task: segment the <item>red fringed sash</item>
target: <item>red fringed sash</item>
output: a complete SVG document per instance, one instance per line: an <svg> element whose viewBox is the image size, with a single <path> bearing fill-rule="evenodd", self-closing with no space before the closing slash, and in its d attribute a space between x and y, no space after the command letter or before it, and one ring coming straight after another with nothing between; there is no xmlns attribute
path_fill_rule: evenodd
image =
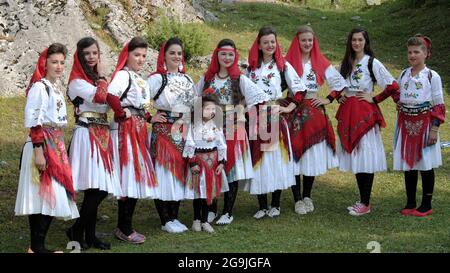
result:
<svg viewBox="0 0 450 273"><path fill-rule="evenodd" d="M182 155L185 141L184 132L182 132L182 125L177 131L177 139L173 139L171 132L173 124L167 123L155 123L153 126L153 133L151 146L152 156L155 162L157 162L167 170L172 173L179 182L180 180L184 186L186 182L186 159Z"/></svg>
<svg viewBox="0 0 450 273"><path fill-rule="evenodd" d="M136 116L131 116L131 117L119 123L119 142L120 164L121 169L129 164L129 152L127 143L129 138L131 144L133 159L132 165L133 163L137 183L146 182L150 187L154 187L158 184L155 175L150 156L148 155L149 145L148 143L146 121ZM139 161L139 151L144 161L144 170L141 170L141 165ZM141 172L144 171L144 174Z"/></svg>
<svg viewBox="0 0 450 273"><path fill-rule="evenodd" d="M39 194L53 209L56 205L56 199L52 187L52 178L53 178L64 187L69 196L72 200L76 200L76 194L73 187L72 173L69 161L64 142L63 134L61 129L49 128L43 127L44 139L44 155L47 163L47 167L44 171L40 172L40 183Z"/></svg>
<svg viewBox="0 0 450 273"><path fill-rule="evenodd" d="M317 109L311 105L311 100L303 100L302 103L291 112L288 117L289 121L290 136L294 159L297 163L305 152L314 145L326 140L329 147L336 153L335 135L330 121L325 111L324 107Z"/></svg>
<svg viewBox="0 0 450 273"><path fill-rule="evenodd" d="M242 124L238 123L234 128L233 137L228 139L228 136L226 140L227 148L227 160L225 170L226 174L229 175L230 171L235 167L237 159L236 154L242 158L249 148L246 141L246 134L245 128ZM226 132L223 133L226 135Z"/></svg>
<svg viewBox="0 0 450 273"><path fill-rule="evenodd" d="M258 114L258 119L257 124L258 132L256 140L250 140L250 146L252 158L252 162L254 167L259 163L263 156L264 152L261 148L261 145L264 144L271 143L272 139L264 140L260 139L260 131L265 132L270 135L271 131L271 109L269 106L267 109L267 121L265 127L267 128L260 128L261 125L259 121L263 118L266 118L266 114L262 114L261 110ZM285 149L289 155L288 127L285 117L280 115L279 120L275 122L275 126L278 126L279 130L279 137L278 141L282 141L282 144L280 148Z"/></svg>
<svg viewBox="0 0 450 273"><path fill-rule="evenodd" d="M341 143L346 152L351 153L358 144L361 138L377 124L383 129L385 126L385 122L380 109L379 109L378 105L364 101L360 101L355 97L350 97L342 104L341 104L336 114L336 118L338 122L337 128Z"/></svg>
<svg viewBox="0 0 450 273"><path fill-rule="evenodd" d="M206 173L205 174L207 204L209 205L214 198L218 199L220 195L223 183L222 174L216 175L215 171L218 165L218 153L216 149L215 151L198 153L195 154L191 161L199 164L200 168L200 174L192 176L192 184L188 186L192 189L195 187L198 193L200 193L200 177L202 172Z"/></svg>
<svg viewBox="0 0 450 273"><path fill-rule="evenodd" d="M431 119L430 111L419 115L412 116L410 115L406 115L400 111L398 119L398 129L397 133L401 131L401 155L403 160L412 168L416 162L420 161L422 157L422 152L423 148L427 146L428 136L428 130Z"/></svg>
<svg viewBox="0 0 450 273"><path fill-rule="evenodd" d="M101 157L104 166L110 175L113 169L112 168L113 164L112 153L113 148L112 143L112 139L110 135L109 125L95 124L90 124L88 128L90 141L91 145L91 159L94 154L94 144L97 148L97 162L99 157Z"/></svg>

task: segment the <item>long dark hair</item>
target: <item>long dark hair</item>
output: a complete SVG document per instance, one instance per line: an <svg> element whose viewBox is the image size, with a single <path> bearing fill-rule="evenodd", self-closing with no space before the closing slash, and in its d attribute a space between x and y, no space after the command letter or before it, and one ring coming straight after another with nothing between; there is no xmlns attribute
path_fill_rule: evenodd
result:
<svg viewBox="0 0 450 273"><path fill-rule="evenodd" d="M275 31L275 30L268 26L264 26L259 29L258 36L257 35L258 42L260 41L261 37L272 34L274 35L277 40L277 35ZM258 67L262 67L261 66L263 59L263 53L261 49L259 49L258 52Z"/></svg>
<svg viewBox="0 0 450 273"><path fill-rule="evenodd" d="M90 68L86 62L86 60L83 51L84 49L93 45L94 44L96 45L98 50L98 54L100 55L100 48L98 42L94 38L90 37L85 37L78 41L77 46L77 56L79 61L86 76L94 82L97 82L98 78L97 65L94 69L94 70Z"/></svg>
<svg viewBox="0 0 450 273"><path fill-rule="evenodd" d="M244 97L241 92L239 82L240 82L240 78L239 77L236 79L232 79L231 82L232 98L233 104L239 104ZM217 45L217 48L225 47L226 46L230 46L234 49L236 50L236 46L233 40L225 38L226 39L222 39ZM204 90L210 87L211 82L206 82L204 86Z"/></svg>
<svg viewBox="0 0 450 273"><path fill-rule="evenodd" d="M357 28L352 29L347 38L346 51L343 59L341 63L340 72L341 75L345 78L347 78L351 74L353 67L353 63L355 59L356 58L355 53L352 47L352 40L353 34L358 33L362 33L365 40L364 53L374 58L374 54L371 48L370 41L368 33L364 28L359 27Z"/></svg>

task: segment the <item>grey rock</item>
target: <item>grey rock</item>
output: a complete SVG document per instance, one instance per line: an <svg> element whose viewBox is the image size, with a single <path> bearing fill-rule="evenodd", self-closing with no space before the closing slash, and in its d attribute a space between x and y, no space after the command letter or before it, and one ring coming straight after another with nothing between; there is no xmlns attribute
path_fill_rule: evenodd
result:
<svg viewBox="0 0 450 273"><path fill-rule="evenodd" d="M143 35L143 30L151 20L160 15L159 10L165 11L168 17L177 18L182 22L203 22L206 15L213 20L205 8L205 16L192 6L190 0L151 0L147 1L135 0L126 0L130 4L125 7L118 1L94 0L84 1L94 9L103 8L109 8L103 25L88 23L80 7L80 3L85 0L0 0L0 70L2 77L0 84L0 97L22 95L34 70L39 53L50 44L56 42L62 43L68 47L68 55L66 59L66 68L62 81L66 84L72 65L77 40L90 35L99 41L102 54L102 60L109 74L113 71L117 61L117 53L101 40L97 36L93 30L103 29L120 47L134 36ZM157 50L149 49L147 53L148 62L144 67L142 74L144 77L156 68Z"/></svg>

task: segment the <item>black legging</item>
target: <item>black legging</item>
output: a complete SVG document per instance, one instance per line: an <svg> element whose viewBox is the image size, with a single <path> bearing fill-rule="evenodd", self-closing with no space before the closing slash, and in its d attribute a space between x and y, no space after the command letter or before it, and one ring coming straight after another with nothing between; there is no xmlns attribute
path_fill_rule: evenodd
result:
<svg viewBox="0 0 450 273"><path fill-rule="evenodd" d="M224 203L223 214L229 213L229 216L232 216L232 212L237 195L238 189L238 185L239 187L238 181L235 181L228 184L229 186L229 191L224 193ZM217 199L214 199L209 206L209 211L217 214Z"/></svg>
<svg viewBox="0 0 450 273"><path fill-rule="evenodd" d="M374 178L374 174L372 173L359 173L355 174L356 178L360 194L360 202L367 206L369 206L370 202L371 192Z"/></svg>
<svg viewBox="0 0 450 273"><path fill-rule="evenodd" d="M280 206L281 190L277 190L273 192L272 195L271 207L274 207L279 208ZM266 209L267 211L268 207L267 194L260 194L258 195L257 196L259 205L259 209L262 210Z"/></svg>
<svg viewBox="0 0 450 273"><path fill-rule="evenodd" d="M178 214L181 201L165 201L158 199L154 200L157 211L160 218L161 224L162 225L164 226L167 222L172 221L176 219L178 219Z"/></svg>
<svg viewBox="0 0 450 273"><path fill-rule="evenodd" d="M49 253L54 252L45 248L45 240L48 230L53 219L53 217L51 216L40 214L34 214L28 216L30 228L30 246L31 250L35 253Z"/></svg>
<svg viewBox="0 0 450 273"><path fill-rule="evenodd" d="M295 176L296 184L292 186L291 187L295 203L301 200L306 197L311 198L311 193L313 185L315 178L314 176L303 176L303 197L301 194L301 177L302 176L299 175Z"/></svg>
<svg viewBox="0 0 450 273"><path fill-rule="evenodd" d="M99 239L95 237L96 228L96 224L98 208L101 203L105 198L109 194L105 191L102 191L98 189L89 189L84 191L84 198L81 206L80 213L80 217L76 221L72 227L70 228L73 235L72 239L81 243L83 242L83 234L85 234L85 239L87 244L91 244Z"/></svg>
<svg viewBox="0 0 450 273"><path fill-rule="evenodd" d="M123 233L127 236L131 235L133 232L132 224L132 220L135 208L137 201L137 199L133 198L126 198L118 201L118 222L117 226L121 231Z"/></svg>
<svg viewBox="0 0 450 273"><path fill-rule="evenodd" d="M422 197L422 201L421 205L417 210L422 213L427 211L432 208L431 204L432 196L434 189L435 178L433 169L426 171L420 171L422 179L422 186L423 190ZM416 194L418 179L418 170L412 170L410 171L405 171L405 184L407 199L407 205L404 207L408 209L416 208Z"/></svg>
<svg viewBox="0 0 450 273"><path fill-rule="evenodd" d="M208 214L208 205L206 199L194 199L193 202L194 216L194 220L200 220L202 224L207 222Z"/></svg>

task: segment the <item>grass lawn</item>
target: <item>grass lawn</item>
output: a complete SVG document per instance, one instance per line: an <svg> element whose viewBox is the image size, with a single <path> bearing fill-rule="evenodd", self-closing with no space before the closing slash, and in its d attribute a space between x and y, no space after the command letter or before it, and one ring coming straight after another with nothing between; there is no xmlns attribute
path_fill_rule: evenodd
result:
<svg viewBox="0 0 450 273"><path fill-rule="evenodd" d="M97 232L114 246L110 252L362 252L368 252L367 243L371 241L379 241L382 252L450 252L450 148L442 150L444 165L436 171L436 181L433 202L434 214L424 219L400 216L399 212L406 200L402 173L392 171L392 142L396 116L395 105L388 99L381 106L387 125L382 132L389 168L388 172L376 174L372 197L373 213L362 217L351 217L345 208L359 198L353 174L333 170L322 176L316 178L312 195L317 209L311 214L300 216L293 212L293 198L290 190L283 191L281 203L281 216L275 219L255 220L252 216L258 208L256 197L240 191L234 209L235 221L229 226L215 227L216 233L212 235L190 231L182 234L169 234L161 231L159 219L152 200L143 200L138 202L134 218L134 227L148 238L143 245L133 246L113 239L112 231L116 224L117 202L112 199L105 200L100 207ZM246 55L260 25L271 25L277 28L282 46L286 51L298 25L310 22L318 35L323 52L337 65L343 55L346 36L350 29L359 23L369 30L376 55L384 63L396 78L407 64L405 44L408 37L420 31L433 39L433 56L428 65L440 73L447 91L445 95L446 107L450 109L449 83L450 77L446 74L450 68L450 45L448 41L450 21L448 3L421 10L404 9L406 1L394 1L379 8L360 11L342 11L311 9L296 6L268 4L211 5L211 10L219 16L220 23L199 25L199 30L208 33L211 52L220 38L229 37L236 41L242 56ZM0 252L24 252L29 245L29 231L27 217L14 217L14 207L19 173L18 169L21 149L28 131L23 128L23 109L26 100L22 97L12 98L0 98L1 116L0 127ZM67 243L64 230L73 223L55 220L52 225L46 241L49 248L64 249ZM180 221L191 227L193 214L191 201L183 201L180 210ZM441 141L450 141L449 121L440 128ZM335 127L336 123L334 118L337 108L336 103L327 108ZM69 128L65 130L67 142L72 133L73 123L71 118ZM357 23L349 19L357 14L363 20ZM189 71L196 80L203 71ZM421 189L419 181L418 203L421 199ZM329 91L324 87L323 96ZM220 199L219 211L223 203ZM83 199L80 193L79 202Z"/></svg>

